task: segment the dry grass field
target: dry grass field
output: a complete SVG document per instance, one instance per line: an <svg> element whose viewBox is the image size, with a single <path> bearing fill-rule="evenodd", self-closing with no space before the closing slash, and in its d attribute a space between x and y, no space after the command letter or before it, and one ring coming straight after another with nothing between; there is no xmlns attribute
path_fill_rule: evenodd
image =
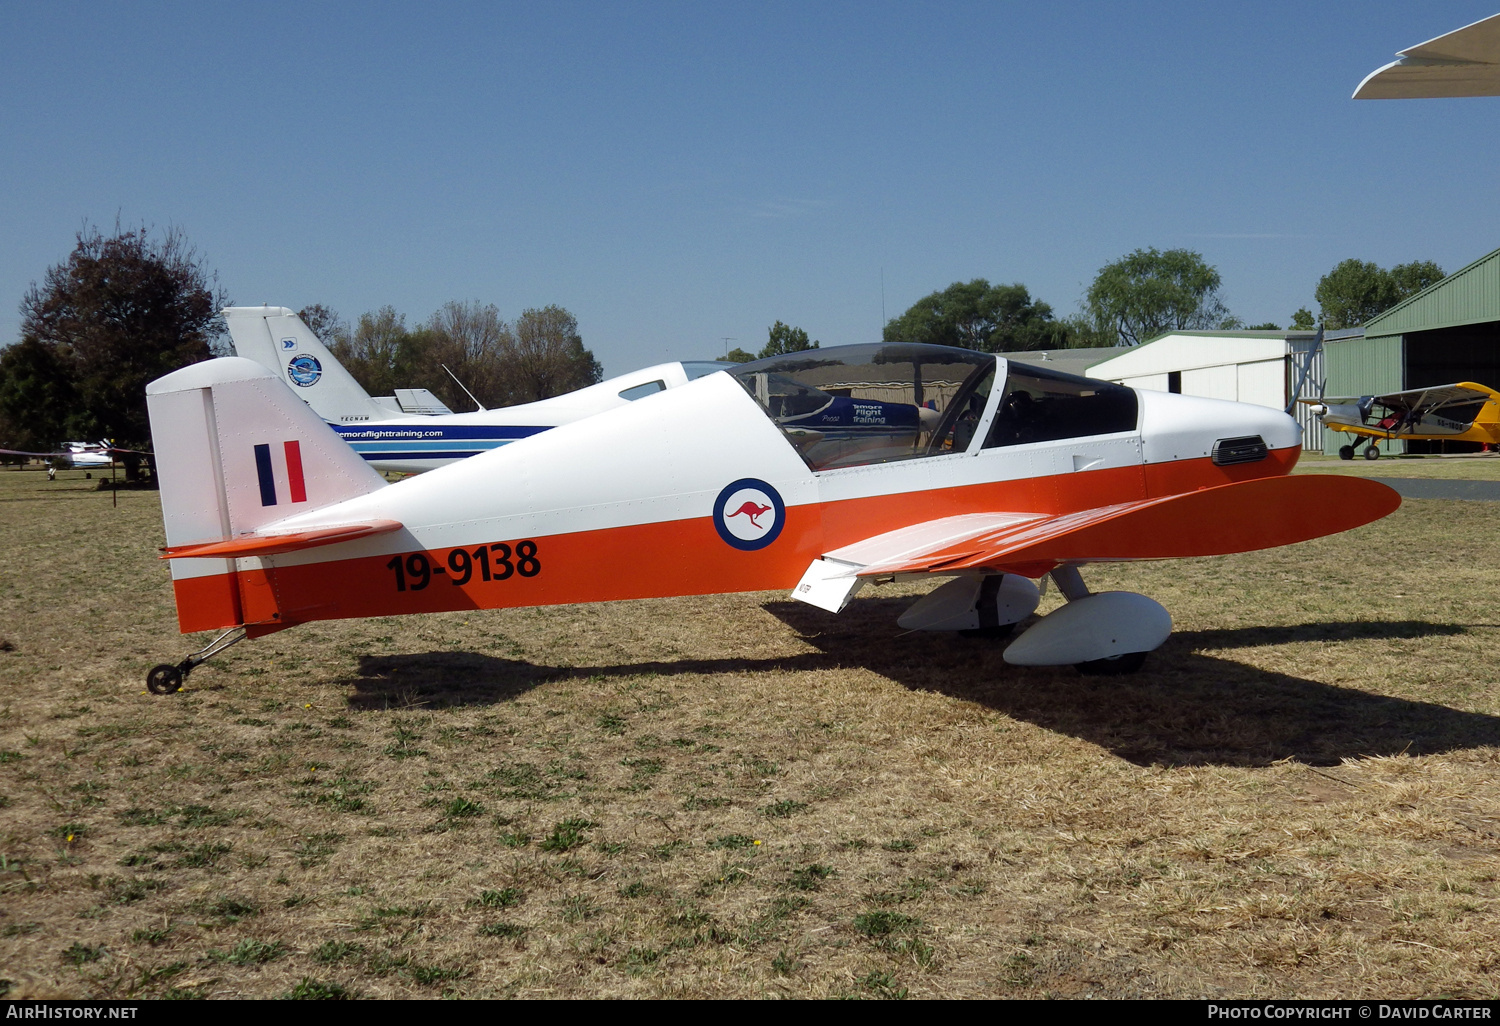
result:
<svg viewBox="0 0 1500 1026"><path fill-rule="evenodd" d="M1375 461L1367 461L1361 457L1348 461L1315 453L1303 453L1295 472L1323 474L1348 474L1365 477L1492 480L1500 479L1500 454L1468 454L1405 456L1383 456Z"/></svg>
<svg viewBox="0 0 1500 1026"><path fill-rule="evenodd" d="M314 624L244 644L196 671L181 695L146 695L144 672L197 646L176 634L155 494L121 492L117 509L78 474L0 471L0 987L14 997L1044 997L1497 997L1500 984L1500 503L1415 502L1359 533L1244 557L1085 570L1091 586L1141 589L1171 609L1178 631L1134 678L1006 667L995 642L900 633L893 620L915 589L871 588L839 617L768 594Z"/></svg>

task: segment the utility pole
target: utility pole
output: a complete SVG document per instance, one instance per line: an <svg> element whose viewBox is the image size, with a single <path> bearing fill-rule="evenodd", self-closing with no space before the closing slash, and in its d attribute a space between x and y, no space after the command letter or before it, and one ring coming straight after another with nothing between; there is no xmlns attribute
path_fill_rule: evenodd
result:
<svg viewBox="0 0 1500 1026"><path fill-rule="evenodd" d="M728 357L730 348L729 343L738 341L737 337L722 337L722 339L725 343L725 356Z"/></svg>

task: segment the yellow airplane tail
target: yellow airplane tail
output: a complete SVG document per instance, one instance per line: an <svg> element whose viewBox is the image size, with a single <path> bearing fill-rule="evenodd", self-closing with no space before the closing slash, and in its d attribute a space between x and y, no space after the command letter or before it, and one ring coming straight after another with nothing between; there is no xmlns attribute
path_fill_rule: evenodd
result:
<svg viewBox="0 0 1500 1026"><path fill-rule="evenodd" d="M1461 382L1459 387L1470 389L1486 393L1488 398L1480 414L1476 419L1475 423L1500 423L1500 393L1483 384L1471 382Z"/></svg>
<svg viewBox="0 0 1500 1026"><path fill-rule="evenodd" d="M1475 418L1472 427L1481 430L1488 435L1491 444L1500 444L1500 393L1483 384L1471 382L1462 382L1461 386L1486 393L1488 397Z"/></svg>

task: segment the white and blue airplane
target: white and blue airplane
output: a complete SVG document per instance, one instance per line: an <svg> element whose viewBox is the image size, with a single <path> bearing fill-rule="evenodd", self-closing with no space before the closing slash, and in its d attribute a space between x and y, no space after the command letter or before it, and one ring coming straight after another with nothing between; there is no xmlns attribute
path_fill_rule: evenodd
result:
<svg viewBox="0 0 1500 1026"><path fill-rule="evenodd" d="M406 473L423 472L687 383L731 365L711 361L667 363L641 369L557 397L510 407L455 414L427 389L397 389L395 397L371 397L291 309L269 306L224 308L223 312L237 356L253 360L277 375L376 470Z"/></svg>

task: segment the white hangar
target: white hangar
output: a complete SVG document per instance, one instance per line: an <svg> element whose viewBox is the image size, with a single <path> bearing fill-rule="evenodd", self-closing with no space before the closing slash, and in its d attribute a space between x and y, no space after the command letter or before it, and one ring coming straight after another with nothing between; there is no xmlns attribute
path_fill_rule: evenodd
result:
<svg viewBox="0 0 1500 1026"><path fill-rule="evenodd" d="M1299 387L1303 396L1318 396L1324 377L1321 351L1308 358L1317 337L1313 331L1174 331L1088 368L1086 375L1134 387L1250 403L1284 410L1296 398ZM1322 424L1300 403L1294 412L1304 429L1303 450L1323 451Z"/></svg>

